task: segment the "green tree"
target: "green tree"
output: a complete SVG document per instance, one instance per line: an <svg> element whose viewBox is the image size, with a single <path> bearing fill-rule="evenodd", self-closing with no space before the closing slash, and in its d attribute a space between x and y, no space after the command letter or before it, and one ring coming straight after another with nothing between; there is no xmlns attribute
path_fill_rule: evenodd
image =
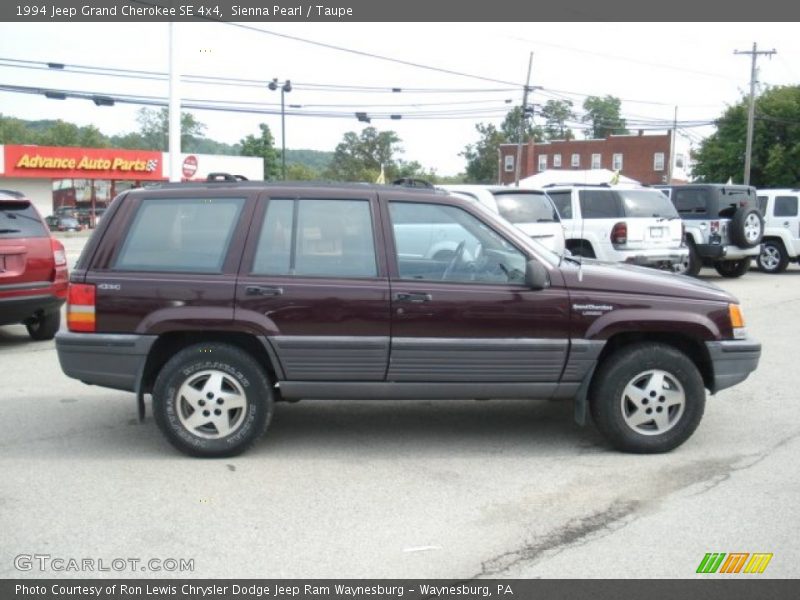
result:
<svg viewBox="0 0 800 600"><path fill-rule="evenodd" d="M574 134L570 128L566 125L567 121L575 120L576 116L573 110L573 102L570 100L551 100L547 101L541 110L541 115L545 120L545 124L543 130L545 138L549 140L570 140L574 138Z"/></svg>
<svg viewBox="0 0 800 600"><path fill-rule="evenodd" d="M505 143L515 143L519 140L520 122L522 112L521 107L514 107L506 116L499 129L492 124L479 123L475 126L480 137L476 143L467 145L460 155L466 158L467 165L465 174L467 181L475 183L497 183L498 177L499 145ZM524 143L532 139L537 142L543 141L543 130L526 119L522 141Z"/></svg>
<svg viewBox="0 0 800 600"><path fill-rule="evenodd" d="M584 114L581 121L590 125L583 131L588 138L601 139L613 134L627 134L626 121L621 116L621 99L608 95L602 98L595 96L588 96L583 104Z"/></svg>
<svg viewBox="0 0 800 600"><path fill-rule="evenodd" d="M344 134L343 139L337 146L330 163L324 174L327 179L338 181L375 181L379 175L383 164L386 181L389 181L397 176L399 169L394 155L402 152L400 145L401 140L394 131L384 131L380 132L374 127L365 127L360 134L351 131Z"/></svg>
<svg viewBox="0 0 800 600"><path fill-rule="evenodd" d="M156 150L168 150L169 121L169 112L167 108L162 108L158 111L144 107L139 110L136 117L140 128L139 132L146 148ZM186 152L197 152L196 141L200 139L204 139L205 125L195 119L191 113L181 112L181 151Z"/></svg>
<svg viewBox="0 0 800 600"><path fill-rule="evenodd" d="M800 86L783 86L769 89L756 99L750 180L750 184L759 187L791 187L800 184ZM698 151L693 154L695 161L693 175L708 182L724 182L731 178L734 182L742 183L745 158L748 99L743 97L738 103L727 108L715 124L717 130L702 142Z"/></svg>
<svg viewBox="0 0 800 600"><path fill-rule="evenodd" d="M263 174L264 180L270 180L277 179L280 172L280 154L275 147L275 141L268 125L261 123L259 126L261 132L259 136L255 136L251 134L247 136L240 141L240 154L243 156L252 156L264 158L264 170Z"/></svg>
<svg viewBox="0 0 800 600"><path fill-rule="evenodd" d="M43 145L56 146L80 146L80 130L77 125L60 120L58 120L50 127L42 132L37 136L36 143Z"/></svg>
<svg viewBox="0 0 800 600"><path fill-rule="evenodd" d="M0 144L23 144L30 143L34 140L34 135L25 122L19 119L11 117L7 117L0 114Z"/></svg>
<svg viewBox="0 0 800 600"><path fill-rule="evenodd" d="M307 165L299 163L292 163L287 165L286 169L287 173L287 180L294 181L312 181L321 179L321 173L318 171Z"/></svg>

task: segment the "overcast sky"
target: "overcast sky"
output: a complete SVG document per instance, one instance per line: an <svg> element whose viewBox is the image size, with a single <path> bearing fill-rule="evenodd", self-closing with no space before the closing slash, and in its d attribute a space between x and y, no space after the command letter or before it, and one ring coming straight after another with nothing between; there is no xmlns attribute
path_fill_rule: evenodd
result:
<svg viewBox="0 0 800 600"><path fill-rule="evenodd" d="M253 80L290 79L295 85L285 103L302 106L290 112L348 113L346 117L306 117L290 114L286 120L286 147L333 150L346 131L359 131L366 125L355 120L354 112L403 114L403 120L372 120L373 127L396 130L403 142L405 160L416 160L444 175L462 172L466 164L459 154L466 144L477 141L476 122L502 122L502 117L481 111L504 112L507 98L519 105L530 52L534 52L532 84L545 88L533 94L533 103L540 104L551 98L571 98L578 113L586 95L613 95L623 99L622 112L636 130L635 122L672 121L675 105L681 122L712 120L749 89L750 56L735 56L733 50L749 50L756 41L761 49L777 49L777 56L758 60L762 85L800 85L800 37L795 23L700 24L402 23L382 24L250 23L250 27L505 82L517 82L515 86L428 70L360 56L226 24L177 24L179 63L184 74ZM0 23L0 58L163 72L168 70L168 24L54 23L38 24ZM107 135L136 130L136 106L97 107L86 99L50 100L40 96L0 92L0 113L27 119L61 118L82 125L94 124ZM0 84L167 98L167 82L10 67L0 63ZM234 144L266 121L280 145L280 116L195 110L195 117L207 126L207 137ZM259 86L182 84L182 97L198 100L266 104L279 112L280 94ZM342 86L503 91L399 93L324 91L309 89L320 84ZM415 111L445 111L450 118L411 119ZM689 138L695 141L712 131L711 127L687 128Z"/></svg>

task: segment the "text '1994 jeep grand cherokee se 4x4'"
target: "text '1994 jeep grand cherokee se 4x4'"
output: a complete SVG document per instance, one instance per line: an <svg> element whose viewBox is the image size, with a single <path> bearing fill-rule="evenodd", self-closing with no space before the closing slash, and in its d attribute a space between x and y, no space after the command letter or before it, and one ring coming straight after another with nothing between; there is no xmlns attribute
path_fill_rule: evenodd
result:
<svg viewBox="0 0 800 600"><path fill-rule="evenodd" d="M143 394L151 394L155 420L171 443L189 455L232 456L251 446L267 429L275 401L303 399L451 399L529 398L574 400L576 419L583 424L589 412L613 446L631 452L662 452L675 448L690 436L703 416L706 388L713 393L741 382L757 367L761 345L747 337L737 299L717 287L676 274L635 267L576 260L551 253L497 215L446 192L390 186L211 182L162 186L130 191L117 197L87 244L71 276L67 310L69 331L57 335L58 356L65 374L91 384L135 392L143 413ZM441 227L459 231L459 245L444 259L428 251Z"/></svg>

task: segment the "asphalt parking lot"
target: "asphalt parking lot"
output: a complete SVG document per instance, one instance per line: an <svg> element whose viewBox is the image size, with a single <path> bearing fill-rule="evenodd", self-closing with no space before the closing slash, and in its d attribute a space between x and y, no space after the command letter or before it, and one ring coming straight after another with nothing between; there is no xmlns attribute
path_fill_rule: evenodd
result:
<svg viewBox="0 0 800 600"><path fill-rule="evenodd" d="M612 452L593 428L573 424L570 405L552 402L304 402L278 405L269 434L243 457L200 461L182 456L163 439L150 416L138 424L133 394L86 386L61 374L53 342L30 342L22 326L0 327L0 362L4 386L0 406L5 432L0 442L0 577L156 576L320 578L333 577L692 577L706 552L766 552L775 555L762 577L800 576L800 508L797 340L800 335L800 268L793 266L783 275L769 276L753 271L740 280L723 280L709 269L702 276L740 297L749 331L764 344L760 369L744 383L709 399L701 427L684 446L667 455L635 456ZM45 554L66 559L194 559L194 572L62 572L15 569L14 558L21 554ZM64 238L71 266L86 236Z"/></svg>

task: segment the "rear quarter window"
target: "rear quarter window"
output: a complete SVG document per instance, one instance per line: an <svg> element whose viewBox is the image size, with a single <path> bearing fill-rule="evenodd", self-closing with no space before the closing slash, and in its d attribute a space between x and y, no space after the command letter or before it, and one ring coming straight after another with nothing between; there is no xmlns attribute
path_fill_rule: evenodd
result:
<svg viewBox="0 0 800 600"><path fill-rule="evenodd" d="M561 219L573 219L571 200L572 192L570 191L553 191L547 193L555 205Z"/></svg>
<svg viewBox="0 0 800 600"><path fill-rule="evenodd" d="M610 190L581 190L579 193L581 212L584 219L610 219L623 217L623 209L617 194Z"/></svg>
<svg viewBox="0 0 800 600"><path fill-rule="evenodd" d="M40 237L49 237L49 231L29 201L0 201L0 239L6 239Z"/></svg>
<svg viewBox="0 0 800 600"><path fill-rule="evenodd" d="M674 206L681 217L688 218L700 218L708 215L708 203L710 196L710 191L701 189L690 189L688 190L674 189L671 198Z"/></svg>
<svg viewBox="0 0 800 600"><path fill-rule="evenodd" d="M220 273L227 251L244 203L245 198L182 198L178 199L148 198L141 202L113 268L120 270L211 273Z"/></svg>

